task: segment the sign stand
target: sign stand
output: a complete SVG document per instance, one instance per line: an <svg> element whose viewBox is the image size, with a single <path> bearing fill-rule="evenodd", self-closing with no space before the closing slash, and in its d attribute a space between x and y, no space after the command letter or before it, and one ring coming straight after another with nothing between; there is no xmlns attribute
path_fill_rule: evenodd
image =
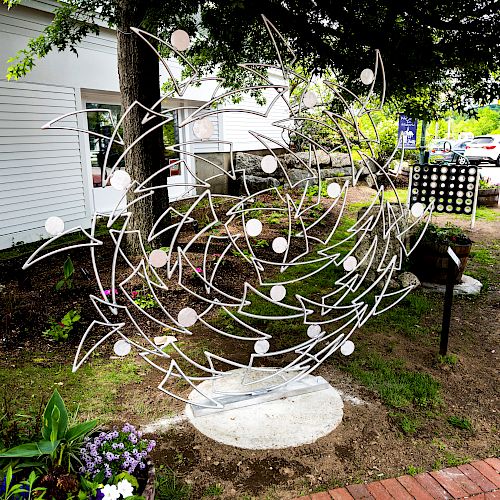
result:
<svg viewBox="0 0 500 500"><path fill-rule="evenodd" d="M478 174L476 177L476 182L474 196L473 200L472 215L470 229L474 229L476 216L477 203L478 199L479 179L480 178L479 171L479 167L477 167L478 169Z"/></svg>
<svg viewBox="0 0 500 500"><path fill-rule="evenodd" d="M445 295L444 298L443 317L440 341L440 346L439 355L444 356L447 354L451 316L453 297L453 293L455 281L455 267L459 268L461 263L460 260L451 247L448 247L448 271Z"/></svg>

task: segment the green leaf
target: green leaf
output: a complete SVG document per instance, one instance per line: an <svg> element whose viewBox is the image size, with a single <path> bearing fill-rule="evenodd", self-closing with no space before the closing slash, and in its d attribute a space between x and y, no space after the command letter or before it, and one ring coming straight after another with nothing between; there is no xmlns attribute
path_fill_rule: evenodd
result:
<svg viewBox="0 0 500 500"><path fill-rule="evenodd" d="M51 454L58 446L60 441L50 442L52 441L42 441L35 443L29 443L17 446L1 453L0 454L0 458L24 458L37 457L43 455Z"/></svg>
<svg viewBox="0 0 500 500"><path fill-rule="evenodd" d="M51 440L52 430L53 430L52 413L54 408L57 407L60 413L57 423L57 433L56 435L57 439L62 439L66 433L68 422L68 416L66 408L62 399L56 388L45 409L43 417L42 435L45 440Z"/></svg>
<svg viewBox="0 0 500 500"><path fill-rule="evenodd" d="M74 267L71 258L68 256L63 266L64 276L67 280L69 278L73 275L74 271Z"/></svg>
<svg viewBox="0 0 500 500"><path fill-rule="evenodd" d="M12 468L10 465L7 471L6 478L6 488L8 491L11 481L12 481L13 473Z"/></svg>
<svg viewBox="0 0 500 500"><path fill-rule="evenodd" d="M56 285L55 288L56 290L60 290L64 285L65 284L65 280L64 279L60 280Z"/></svg>
<svg viewBox="0 0 500 500"><path fill-rule="evenodd" d="M57 440L58 436L59 423L60 421L61 413L58 407L54 406L52 410L51 417L51 429L50 440L53 442Z"/></svg>
<svg viewBox="0 0 500 500"><path fill-rule="evenodd" d="M126 479L133 487L137 489L139 486L139 484L136 478L132 475L124 471L114 477L113 484L118 484L121 480Z"/></svg>
<svg viewBox="0 0 500 500"><path fill-rule="evenodd" d="M74 426L68 429L66 433L65 438L68 442L70 442L83 436L89 433L93 429L97 426L99 420L91 420Z"/></svg>

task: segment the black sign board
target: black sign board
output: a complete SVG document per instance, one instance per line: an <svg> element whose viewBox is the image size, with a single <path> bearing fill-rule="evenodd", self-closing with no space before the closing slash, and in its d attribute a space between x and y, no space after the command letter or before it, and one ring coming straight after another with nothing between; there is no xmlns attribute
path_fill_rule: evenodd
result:
<svg viewBox="0 0 500 500"><path fill-rule="evenodd" d="M468 165L442 164L427 164L414 166L410 186L410 207L417 203L421 203L427 207L433 200L435 212L466 214L473 214L474 199L478 177L478 170L476 166Z"/></svg>

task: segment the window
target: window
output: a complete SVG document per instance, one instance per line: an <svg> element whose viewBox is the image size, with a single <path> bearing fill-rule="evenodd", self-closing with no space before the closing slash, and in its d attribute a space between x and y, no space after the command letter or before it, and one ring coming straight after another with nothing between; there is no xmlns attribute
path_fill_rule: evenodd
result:
<svg viewBox="0 0 500 500"><path fill-rule="evenodd" d="M97 133L107 137L111 137L114 127L120 119L122 114L121 105L94 103L88 102L85 107L89 110L110 110L108 111L96 111L87 113L88 127L89 131ZM101 187L104 168L104 161L107 149L109 144L109 140L93 135L89 135L90 150L93 182L93 187ZM179 134L177 113L165 113L166 119L171 118L163 127L163 136L165 146L170 146L179 143ZM167 164L174 164L171 170L171 175L180 175L180 164L175 164L179 157L178 153L165 148L165 159ZM111 168L123 152L123 147L118 144L112 144L107 164L107 173ZM125 168L123 159L117 168ZM120 135L122 135L122 130L120 129Z"/></svg>
<svg viewBox="0 0 500 500"><path fill-rule="evenodd" d="M117 105L94 103L87 103L86 108L90 110L95 110L100 109L109 111L95 111L87 113L88 127L89 131L97 133L107 137L111 137L115 126L118 122L121 116L121 106ZM89 139L93 182L93 187L101 187L104 168L104 161L107 149L109 144L109 140L104 138L93 135L88 135ZM108 173L123 151L123 147L118 144L113 144L111 148L107 164L108 166L107 171ZM123 160L118 167L121 168L125 167Z"/></svg>

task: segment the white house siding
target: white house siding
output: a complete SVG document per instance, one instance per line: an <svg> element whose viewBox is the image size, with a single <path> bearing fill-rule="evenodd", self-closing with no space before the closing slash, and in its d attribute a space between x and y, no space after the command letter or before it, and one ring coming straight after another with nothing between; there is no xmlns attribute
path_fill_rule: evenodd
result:
<svg viewBox="0 0 500 500"><path fill-rule="evenodd" d="M23 6L17 6L8 11L5 5L0 4L0 249L21 241L28 242L46 235L43 227L47 216L58 215L65 219L67 227L78 225L88 226L95 205L93 194L89 146L84 134L70 131L39 130L43 124L67 112L83 109L86 96L92 96L93 102L106 102L110 96L119 97L115 31L103 27L99 35L90 35L79 45L78 56L68 51L62 52L55 50L36 63L36 67L19 82L8 82L4 80L9 65L6 61L26 46L29 39L37 36L52 20L51 10L57 4L51 0L31 0ZM191 151L204 156L220 155L220 162L226 162L228 149L216 141L232 141L236 152L263 149L262 145L247 133L249 128L280 140L280 132L271 125L273 120L288 117L288 111L282 102L277 102L268 118L260 118L251 114L233 113L216 114L210 117L214 127L213 140L191 146ZM217 84L212 81L190 89L172 105L199 106L210 99ZM186 189L182 184L193 181L187 170L182 176L172 177L172 184L178 184L169 189L172 198L182 197ZM181 141L191 141L195 139L190 125L180 131ZM180 78L181 68L176 61L170 61L170 67L175 75ZM250 98L246 98L241 106L259 109L258 105ZM196 168L194 159L186 154L185 159L192 171ZM79 114L78 123L80 128L85 128L85 117ZM160 65L161 77L165 82L166 72ZM184 119L191 111L187 109L180 113ZM74 126L77 119L72 117Z"/></svg>
<svg viewBox="0 0 500 500"><path fill-rule="evenodd" d="M56 115L77 110L75 92L72 88L0 81L0 248L5 248L21 241L28 242L47 236L43 228L46 219L53 214L62 217L69 227L81 224L88 224L89 214L86 204L81 159L79 134L73 131L41 130L41 126ZM67 126L76 126L76 117L64 121Z"/></svg>
<svg viewBox="0 0 500 500"><path fill-rule="evenodd" d="M221 124L222 120L220 114L212 114L207 117L213 125L213 133L209 140L199 142L193 145L193 149L194 153L212 153L226 150L217 142L223 140L223 136L221 128ZM194 140L198 140L194 135L192 129L193 123L186 126L189 130L189 134ZM200 119L202 116L200 114Z"/></svg>
<svg viewBox="0 0 500 500"><path fill-rule="evenodd" d="M269 113L266 118L249 112L243 112L229 111L222 114L222 135L226 141L231 141L233 144L234 151L248 151L265 149L265 146L258 140L248 133L253 131L268 137L280 143L285 142L281 133L283 130L271 124L276 121L284 119L289 116L289 110L283 99L279 98L270 109ZM238 104L229 103L225 105L225 109L229 110L234 109L242 109L261 113L265 112L276 95L276 91L272 89L268 89L264 93L267 102L265 106L260 106L253 97L247 96ZM273 149L281 147L271 142L266 143Z"/></svg>

